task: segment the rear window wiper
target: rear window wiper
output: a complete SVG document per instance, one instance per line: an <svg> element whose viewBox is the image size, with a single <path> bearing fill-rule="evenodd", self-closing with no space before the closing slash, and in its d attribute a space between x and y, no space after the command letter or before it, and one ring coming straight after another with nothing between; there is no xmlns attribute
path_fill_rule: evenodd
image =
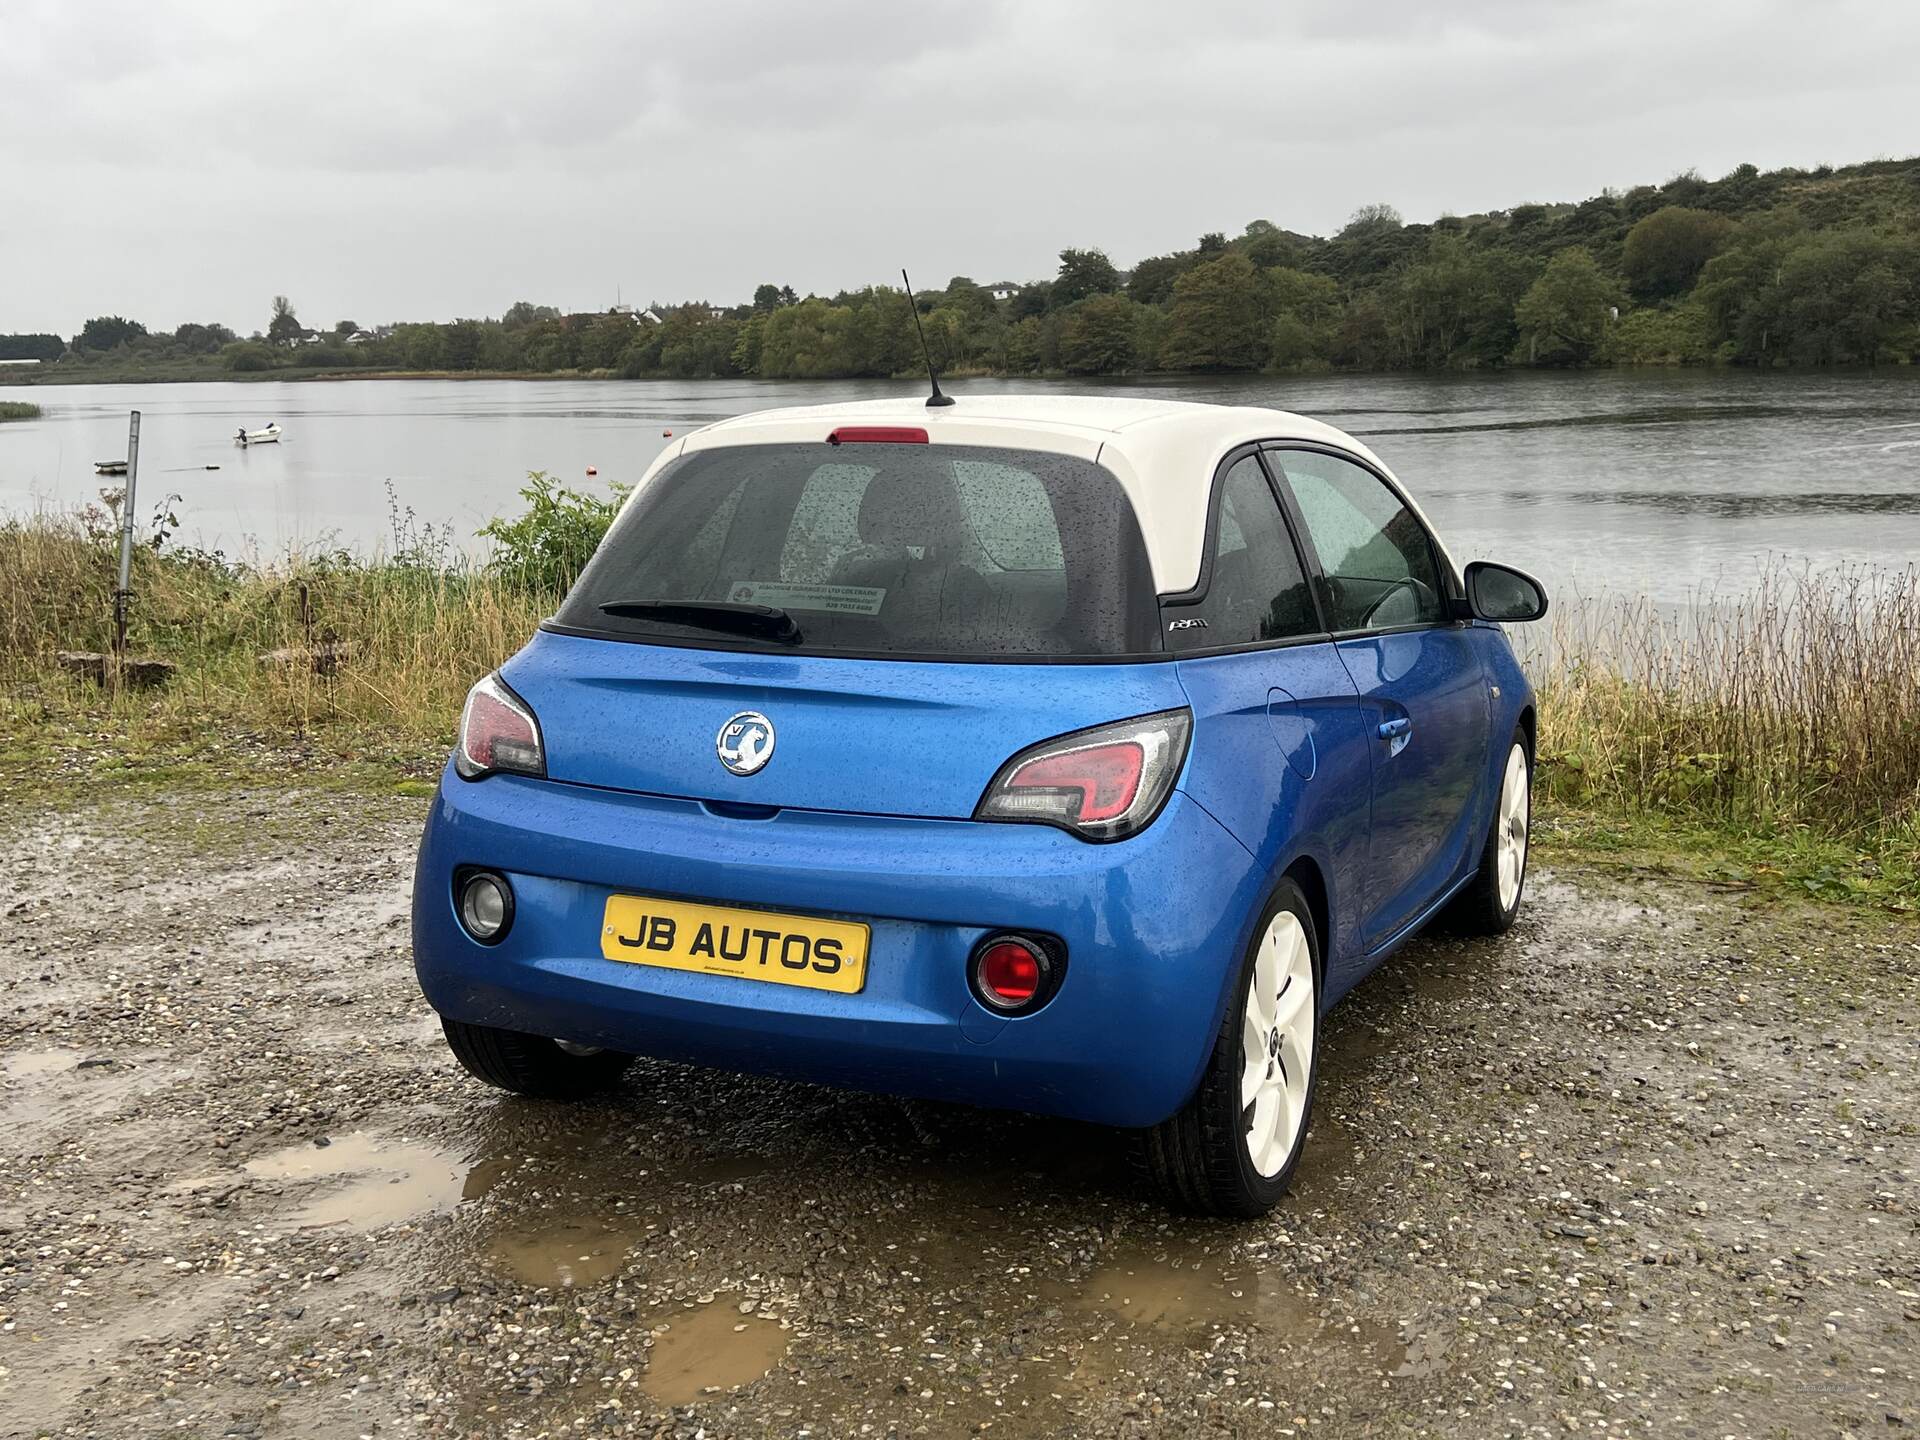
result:
<svg viewBox="0 0 1920 1440"><path fill-rule="evenodd" d="M613 617L652 620L769 639L780 643L797 644L802 640L801 631L791 614L780 607L737 602L687 600L635 600L604 602L596 608Z"/></svg>

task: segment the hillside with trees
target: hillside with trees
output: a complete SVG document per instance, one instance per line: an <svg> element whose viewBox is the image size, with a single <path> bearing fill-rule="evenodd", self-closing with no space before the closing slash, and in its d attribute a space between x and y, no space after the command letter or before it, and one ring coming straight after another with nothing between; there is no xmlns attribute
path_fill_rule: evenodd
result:
<svg viewBox="0 0 1920 1440"><path fill-rule="evenodd" d="M1117 375L1162 372L1412 370L1619 365L1835 366L1912 363L1920 353L1920 158L1763 173L1747 164L1714 181L1692 174L1586 200L1406 224L1388 204L1363 206L1335 236L1313 237L1255 219L1239 235L1203 234L1192 248L1143 258L1123 270L1098 248L1065 248L1053 276L1030 283L978 283L964 275L916 297L929 344L943 373ZM143 358L209 365L237 374L319 369L515 373L592 372L632 377L883 378L916 370L919 351L906 294L887 285L821 297L766 283L738 307L699 303L574 315L520 301L498 319L305 330L285 297L276 297L267 331L245 341L216 325L189 325L162 336L121 317L96 317L55 357L58 336L0 336L0 354L47 358L54 372Z"/></svg>

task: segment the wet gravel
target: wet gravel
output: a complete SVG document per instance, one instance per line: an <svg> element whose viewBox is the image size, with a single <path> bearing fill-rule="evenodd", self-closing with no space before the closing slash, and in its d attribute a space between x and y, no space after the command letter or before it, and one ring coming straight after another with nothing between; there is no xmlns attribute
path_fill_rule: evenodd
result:
<svg viewBox="0 0 1920 1440"><path fill-rule="evenodd" d="M1920 931L1834 909L1752 911L1723 896L1570 872L1538 875L1524 922L1501 942L1420 941L1387 964L1328 1021L1316 1129L1294 1193L1268 1222L1238 1225L1174 1218L1138 1187L1113 1136L1085 1128L642 1063L612 1099L569 1108L496 1096L457 1071L414 987L407 953L406 888L424 801L313 790L210 794L0 817L0 1338L0 1435L375 1436L1881 1435L1920 1427L1920 1098Z"/></svg>

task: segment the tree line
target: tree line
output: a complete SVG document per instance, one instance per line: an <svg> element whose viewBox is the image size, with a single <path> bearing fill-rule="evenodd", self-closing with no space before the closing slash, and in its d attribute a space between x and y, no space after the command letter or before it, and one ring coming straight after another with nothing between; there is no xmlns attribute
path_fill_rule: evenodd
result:
<svg viewBox="0 0 1920 1440"><path fill-rule="evenodd" d="M1714 181L1692 174L1582 201L1408 224L1388 205L1365 206L1333 237L1309 237L1257 219L1237 235L1203 234L1192 248L1144 258L1123 271L1099 248L1065 248L1051 277L1027 284L982 284L962 275L916 298L927 341L943 373L1116 375L1182 371L1420 370L1625 364L1845 365L1912 362L1920 352L1920 159L1762 173L1747 164ZM162 337L118 316L94 319L57 354L85 356L115 350L217 355L231 371L333 366L421 371L604 372L636 377L835 378L902 375L920 364L913 311L904 292L884 285L822 297L763 283L748 303L725 308L699 303L576 316L521 301L497 319L394 325L369 334L347 320L320 336L303 328L282 296L266 332L244 341L218 326L189 325ZM56 336L14 337L6 342L61 345Z"/></svg>

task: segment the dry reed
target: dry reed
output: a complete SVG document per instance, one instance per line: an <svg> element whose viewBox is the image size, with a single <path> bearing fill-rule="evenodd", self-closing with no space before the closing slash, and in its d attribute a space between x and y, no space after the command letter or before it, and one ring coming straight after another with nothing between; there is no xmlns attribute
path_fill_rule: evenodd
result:
<svg viewBox="0 0 1920 1440"><path fill-rule="evenodd" d="M1801 828L1827 839L1887 845L1909 854L1920 831L1920 577L1913 571L1795 571L1775 564L1743 595L1665 610L1639 598L1557 603L1550 626L1519 630L1541 695L1540 788L1550 803L1628 814L1654 814L1744 831ZM334 725L427 744L447 741L467 685L520 646L560 599L554 591L408 553L370 561L346 556L295 556L267 569L235 568L191 552L141 550L136 571L135 645L181 667L165 693L107 700L54 665L56 649L105 649L113 578L112 548L98 519L40 517L0 524L0 719L12 729L28 712L81 719L115 705L123 722L198 719L307 733ZM331 674L303 662L262 663L262 653L331 646L345 657Z"/></svg>

